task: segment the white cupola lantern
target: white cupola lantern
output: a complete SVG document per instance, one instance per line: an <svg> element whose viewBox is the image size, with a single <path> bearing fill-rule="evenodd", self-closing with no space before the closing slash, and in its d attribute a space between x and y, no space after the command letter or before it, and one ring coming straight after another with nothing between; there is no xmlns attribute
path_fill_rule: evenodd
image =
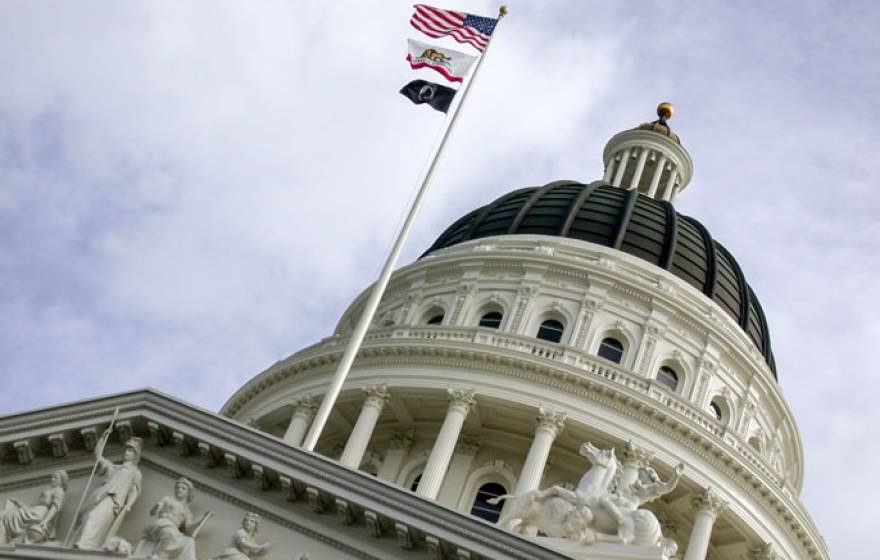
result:
<svg viewBox="0 0 880 560"><path fill-rule="evenodd" d="M657 107L658 120L649 123L645 123L634 129L621 132L612 137L605 147L603 157L605 171L603 180L610 185L629 190L637 190L641 193L660 201L672 201L688 184L692 176L693 163L689 154L681 145L678 135L672 132L667 122L674 114L674 105L664 102Z"/></svg>

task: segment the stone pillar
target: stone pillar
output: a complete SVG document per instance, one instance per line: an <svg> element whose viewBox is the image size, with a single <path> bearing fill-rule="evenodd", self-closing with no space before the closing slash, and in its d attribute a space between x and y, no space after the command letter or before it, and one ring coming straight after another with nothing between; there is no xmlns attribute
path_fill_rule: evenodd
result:
<svg viewBox="0 0 880 560"><path fill-rule="evenodd" d="M339 460L344 465L357 469L360 465L380 414L390 396L385 385L364 387L364 391L366 395L361 412Z"/></svg>
<svg viewBox="0 0 880 560"><path fill-rule="evenodd" d="M531 490L537 489L540 483L553 441L562 431L566 417L565 413L553 411L540 406L537 418L538 423L535 434L515 488L513 494L520 495Z"/></svg>
<svg viewBox="0 0 880 560"><path fill-rule="evenodd" d="M662 174L667 163L667 156L663 155L660 159L654 171L647 195L653 198L656 194Z"/></svg>
<svg viewBox="0 0 880 560"><path fill-rule="evenodd" d="M650 149L642 147L635 171L631 180L629 188L631 190L637 190L639 186L646 162Z"/></svg>
<svg viewBox="0 0 880 560"><path fill-rule="evenodd" d="M670 172L667 182L662 194L661 200L665 201L669 201L673 196L673 189L678 178L678 174L677 170L673 169Z"/></svg>
<svg viewBox="0 0 880 560"><path fill-rule="evenodd" d="M417 490L416 494L432 499L436 499L441 485L447 471L451 457L465 419L475 401L473 390L449 389L449 405L447 413L429 457Z"/></svg>
<svg viewBox="0 0 880 560"><path fill-rule="evenodd" d="M618 488L622 489L627 488L636 480L640 468L648 467L651 461L654 457L654 454L634 444L632 440L629 440L626 447L621 450L619 456L622 468L618 484Z"/></svg>
<svg viewBox="0 0 880 560"><path fill-rule="evenodd" d="M717 516L726 504L711 488L693 499L692 504L697 512L685 555L683 560L705 560L708 549L713 526Z"/></svg>
<svg viewBox="0 0 880 560"><path fill-rule="evenodd" d="M457 505L472 467L475 457L481 447L482 439L475 437L461 436L457 443L446 475L437 498L440 503L454 509Z"/></svg>
<svg viewBox="0 0 880 560"><path fill-rule="evenodd" d="M412 443L414 435L414 430L409 430L405 431L392 433L390 438L389 447L377 476L381 479L390 482L396 482L400 469Z"/></svg>
<svg viewBox="0 0 880 560"><path fill-rule="evenodd" d="M631 148L626 148L623 153L620 161L617 168L612 186L618 187L620 186L626 169L631 152Z"/></svg>
<svg viewBox="0 0 880 560"><path fill-rule="evenodd" d="M615 159L613 155L609 160L603 178L603 182L610 184L612 179L615 166Z"/></svg>
<svg viewBox="0 0 880 560"><path fill-rule="evenodd" d="M306 395L301 399L294 402L294 412L289 425L283 437L284 441L293 446L299 446L301 445L318 405L317 401L310 395Z"/></svg>

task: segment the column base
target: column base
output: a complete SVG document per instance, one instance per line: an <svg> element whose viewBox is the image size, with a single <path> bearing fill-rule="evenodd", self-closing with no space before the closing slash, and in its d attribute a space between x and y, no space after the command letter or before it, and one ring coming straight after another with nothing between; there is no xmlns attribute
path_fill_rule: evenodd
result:
<svg viewBox="0 0 880 560"><path fill-rule="evenodd" d="M654 546L647 546L627 545L608 543L598 543L587 545L561 538L543 537L532 537L526 536L526 538L542 546L556 550L578 560L670 560L664 553L662 547Z"/></svg>

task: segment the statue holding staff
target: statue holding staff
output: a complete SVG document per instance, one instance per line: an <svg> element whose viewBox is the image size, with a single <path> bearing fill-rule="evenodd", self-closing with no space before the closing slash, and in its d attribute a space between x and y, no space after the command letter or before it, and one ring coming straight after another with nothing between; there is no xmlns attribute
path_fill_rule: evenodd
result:
<svg viewBox="0 0 880 560"><path fill-rule="evenodd" d="M104 542L115 535L127 512L131 510L141 491L142 475L137 465L142 451L142 439L135 437L130 438L124 445L122 462L116 465L103 457L103 452L112 427L104 432L94 450L97 462L95 471L102 477L101 483L89 496L74 523L73 530L73 547L83 549L100 549Z"/></svg>

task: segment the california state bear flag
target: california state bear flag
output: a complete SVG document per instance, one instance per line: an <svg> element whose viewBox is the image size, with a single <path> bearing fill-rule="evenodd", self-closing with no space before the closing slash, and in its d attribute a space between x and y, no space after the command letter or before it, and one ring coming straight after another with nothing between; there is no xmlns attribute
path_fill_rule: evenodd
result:
<svg viewBox="0 0 880 560"><path fill-rule="evenodd" d="M406 58L413 69L430 68L438 72L451 82L462 82L476 58L476 57L443 47L432 46L412 39L408 39L408 53Z"/></svg>

